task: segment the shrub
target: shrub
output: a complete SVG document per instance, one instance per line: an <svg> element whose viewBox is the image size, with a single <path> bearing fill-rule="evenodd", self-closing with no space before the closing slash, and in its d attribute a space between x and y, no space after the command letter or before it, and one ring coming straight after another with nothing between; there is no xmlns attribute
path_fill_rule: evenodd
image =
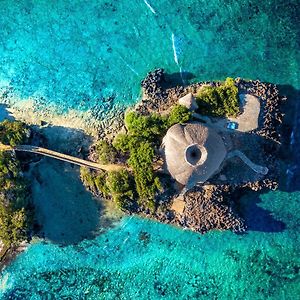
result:
<svg viewBox="0 0 300 300"><path fill-rule="evenodd" d="M114 200L117 204L119 208L123 210L134 209L135 205L134 194L134 189L132 179L129 172L125 170L123 170L116 172L116 171L108 173L106 184Z"/></svg>
<svg viewBox="0 0 300 300"><path fill-rule="evenodd" d="M175 124L179 123L181 124L185 123L189 121L191 117L191 112L184 106L178 104L178 105L173 106L167 120L168 124L169 128L170 127Z"/></svg>
<svg viewBox="0 0 300 300"><path fill-rule="evenodd" d="M0 152L0 238L6 246L15 245L26 238L29 227L31 225L29 221L29 191L28 186L24 179L20 175L21 168L18 163L10 153L4 152Z"/></svg>
<svg viewBox="0 0 300 300"><path fill-rule="evenodd" d="M108 196L109 194L109 188L107 186L106 182L107 178L107 174L103 171L98 171L97 175L95 175L93 179L94 179L94 185L97 191L102 193L103 196Z"/></svg>
<svg viewBox="0 0 300 300"><path fill-rule="evenodd" d="M80 170L80 176L83 183L87 188L89 190L97 194L101 193L106 197L109 193L109 189L107 188L106 181L107 175L105 171L100 170L96 173L85 167L81 167Z"/></svg>
<svg viewBox="0 0 300 300"><path fill-rule="evenodd" d="M113 146L118 150L124 153L129 152L134 146L137 142L138 141L138 137L134 137L130 135L126 134L118 134L115 138L113 142Z"/></svg>
<svg viewBox="0 0 300 300"><path fill-rule="evenodd" d="M223 84L217 87L212 87L210 86L202 88L196 97L197 103L199 107L199 111L203 114L211 115L219 117L230 116L235 116L239 113L238 93L238 89L235 85L233 78L227 78Z"/></svg>
<svg viewBox="0 0 300 300"><path fill-rule="evenodd" d="M95 149L98 156L98 162L103 164L114 163L116 159L116 154L117 156L116 150L112 145L105 141L98 141L96 145L95 144Z"/></svg>
<svg viewBox="0 0 300 300"><path fill-rule="evenodd" d="M13 147L26 142L28 134L29 134L29 130L24 123L17 121L11 121L5 120L1 122L0 123L0 142L6 145L9 145Z"/></svg>
<svg viewBox="0 0 300 300"><path fill-rule="evenodd" d="M138 147L131 149L130 156L128 163L133 169L134 177L136 185L136 189L140 199L144 202L146 200L150 200L154 198L155 193L160 187L159 179L155 176L152 165L153 160L154 156L154 151L152 145L148 142L141 142Z"/></svg>
<svg viewBox="0 0 300 300"><path fill-rule="evenodd" d="M1 200L0 205L0 240L7 246L13 245L17 245L22 240L26 239L27 227L28 227L27 222L26 213L24 207L18 210L14 210L10 204L7 207Z"/></svg>
<svg viewBox="0 0 300 300"><path fill-rule="evenodd" d="M130 175L128 171L124 169L124 170L119 171L115 171L109 172L107 178L106 183L108 188L111 193L116 194L126 193L127 191L131 190L130 177Z"/></svg>
<svg viewBox="0 0 300 300"><path fill-rule="evenodd" d="M15 179L20 171L19 168L17 161L12 158L10 153L8 152L0 152L0 189L7 189L11 188L14 184L15 183Z"/></svg>
<svg viewBox="0 0 300 300"><path fill-rule="evenodd" d="M162 132L166 129L166 119L163 117L156 114L152 114L148 116L139 115L138 113L134 112L130 112L125 115L125 124L130 134L133 135L146 138L147 139L152 139L156 136L160 136Z"/></svg>

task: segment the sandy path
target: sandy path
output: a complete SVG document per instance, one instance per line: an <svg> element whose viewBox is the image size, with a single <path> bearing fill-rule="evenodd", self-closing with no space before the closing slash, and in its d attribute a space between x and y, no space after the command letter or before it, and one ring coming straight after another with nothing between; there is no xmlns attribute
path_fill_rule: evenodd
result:
<svg viewBox="0 0 300 300"><path fill-rule="evenodd" d="M243 107L243 111L242 114L235 118L231 117L227 118L212 118L195 113L192 115L197 119L205 121L207 125L219 130L225 131L232 131L232 129L227 129L227 125L229 121L238 123L238 128L235 130L242 132L248 132L258 128L258 121L260 110L260 102L258 98L252 95L248 94L240 94L239 97Z"/></svg>

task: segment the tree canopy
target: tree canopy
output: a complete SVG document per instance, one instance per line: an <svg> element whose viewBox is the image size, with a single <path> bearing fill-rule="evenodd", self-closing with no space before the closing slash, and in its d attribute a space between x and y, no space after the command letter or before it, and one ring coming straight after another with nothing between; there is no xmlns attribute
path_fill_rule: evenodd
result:
<svg viewBox="0 0 300 300"><path fill-rule="evenodd" d="M9 145L13 147L14 147L20 144L25 143L29 134L29 130L27 126L23 123L19 121L13 121L5 120L1 122L0 123L0 141L2 144Z"/></svg>
<svg viewBox="0 0 300 300"><path fill-rule="evenodd" d="M0 152L0 239L6 246L15 245L27 238L27 233L30 225L29 210L29 189L27 183L20 175L21 171L19 163L9 152Z"/></svg>
<svg viewBox="0 0 300 300"><path fill-rule="evenodd" d="M98 156L98 160L103 163L111 162L115 162L117 156L117 152L122 153L127 158L127 163L132 171L132 175L125 169L121 171L108 173L102 172L95 173L82 168L81 177L85 185L94 192L99 191L104 195L111 195L121 209L127 210L135 208L137 204L151 210L155 210L155 195L161 188L161 184L157 175L153 169L153 162L156 155L155 150L157 150L160 144L162 139L169 127L177 123L184 123L190 120L191 114L186 107L179 105L174 105L168 115L164 116L154 113L147 115L142 115L133 111L127 112L124 119L127 130L126 134L121 133L117 135L111 145L104 141L98 142L95 147Z"/></svg>
<svg viewBox="0 0 300 300"><path fill-rule="evenodd" d="M211 87L213 86L206 86L201 89L196 97L196 100L199 107L198 109L200 113L206 115L210 115L218 117L222 117L235 116L238 114L239 110L238 93L238 89L235 83L233 78L227 78L224 83L219 86Z"/></svg>

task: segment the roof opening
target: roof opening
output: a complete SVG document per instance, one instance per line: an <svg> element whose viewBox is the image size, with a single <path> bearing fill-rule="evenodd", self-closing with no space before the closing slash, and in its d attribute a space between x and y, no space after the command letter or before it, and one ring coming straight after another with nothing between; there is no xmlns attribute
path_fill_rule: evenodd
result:
<svg viewBox="0 0 300 300"><path fill-rule="evenodd" d="M193 145L188 146L185 151L185 158L188 163L194 166L196 166L200 160L202 155L202 153L199 146L197 144L193 144Z"/></svg>

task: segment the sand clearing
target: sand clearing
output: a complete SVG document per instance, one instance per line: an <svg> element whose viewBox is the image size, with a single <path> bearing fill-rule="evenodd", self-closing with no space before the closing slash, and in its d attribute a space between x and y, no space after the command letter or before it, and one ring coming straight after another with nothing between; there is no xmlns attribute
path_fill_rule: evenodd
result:
<svg viewBox="0 0 300 300"><path fill-rule="evenodd" d="M243 112L239 116L235 118L231 117L227 118L214 118L201 115L197 113L193 113L193 116L197 119L201 120L205 122L207 126L210 126L217 130L225 130L232 131L232 129L227 129L227 125L229 121L238 123L238 128L235 130L242 132L248 132L258 128L258 121L260 110L260 102L258 98L250 94L240 94L239 96L242 107Z"/></svg>
<svg viewBox="0 0 300 300"><path fill-rule="evenodd" d="M238 123L238 126L237 130L243 132L248 132L257 128L258 128L258 119L260 111L260 102L258 98L252 95L248 94L242 94L239 96L241 102L243 106L243 113L236 118L228 118L230 121Z"/></svg>

